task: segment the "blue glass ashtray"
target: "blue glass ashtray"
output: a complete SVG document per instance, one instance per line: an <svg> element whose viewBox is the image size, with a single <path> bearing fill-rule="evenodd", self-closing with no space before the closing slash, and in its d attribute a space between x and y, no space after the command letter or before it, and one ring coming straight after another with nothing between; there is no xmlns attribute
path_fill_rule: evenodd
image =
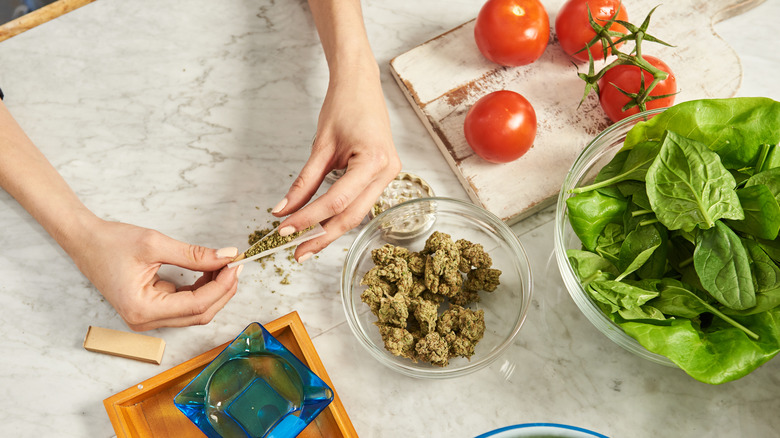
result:
<svg viewBox="0 0 780 438"><path fill-rule="evenodd" d="M255 322L251 324L237 337L182 390L174 397L174 404L209 438L247 437L256 438L264 437L273 438L296 437L333 399L334 393L330 387L287 349L261 325Z"/></svg>

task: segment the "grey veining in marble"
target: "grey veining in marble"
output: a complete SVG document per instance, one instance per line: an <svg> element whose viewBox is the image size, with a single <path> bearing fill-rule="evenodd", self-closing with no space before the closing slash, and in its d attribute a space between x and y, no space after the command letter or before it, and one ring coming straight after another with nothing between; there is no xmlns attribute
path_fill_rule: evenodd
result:
<svg viewBox="0 0 780 438"><path fill-rule="evenodd" d="M256 263L245 269L236 295L208 326L154 330L148 334L164 338L168 346L160 366L87 352L80 346L89 325L126 330L122 321L48 235L4 192L0 192L0 328L3 334L0 364L0 437L111 437L114 433L101 400L234 337L251 321L268 322L295 309L299 312L360 436L469 437L515 423L558 422L589 428L614 437L698 436L772 437L780 427L780 360L776 359L742 380L715 387L698 383L675 369L656 365L625 352L595 330L567 296L552 259L552 208L514 226L529 254L535 277L533 302L525 325L510 351L489 368L453 381L420 381L391 373L361 348L346 326L339 294L339 279L345 252L358 230L353 230L303 266L281 257L263 267ZM273 218L265 211L281 199L307 157L327 82L327 69L305 1L99 0L0 44L0 80L8 108L89 207L104 218L155 228L175 238L214 247L245 245L249 232L266 227ZM380 66L395 139L405 170L423 176L440 196L468 198L390 75L387 62L395 56L476 16L481 1L403 2L364 1L363 7L370 39ZM771 44L780 10L778 2L768 1L750 12L717 25L716 30L739 51L745 64L741 94L780 98L776 80L780 57ZM195 274L168 268L167 274L190 283ZM291 284L282 284L276 266L290 274Z"/></svg>

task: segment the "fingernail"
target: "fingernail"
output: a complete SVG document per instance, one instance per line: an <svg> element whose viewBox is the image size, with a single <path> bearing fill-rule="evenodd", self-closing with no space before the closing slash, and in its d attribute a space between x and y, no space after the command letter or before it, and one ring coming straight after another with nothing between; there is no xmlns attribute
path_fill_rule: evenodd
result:
<svg viewBox="0 0 780 438"><path fill-rule="evenodd" d="M244 265L242 264L241 266L240 264L236 270L236 277L239 277L242 271L243 271Z"/></svg>
<svg viewBox="0 0 780 438"><path fill-rule="evenodd" d="M298 262L301 263L302 263L309 259L314 254L310 252L308 252L299 257Z"/></svg>
<svg viewBox="0 0 780 438"><path fill-rule="evenodd" d="M288 201L286 197L285 197L272 209L271 213L274 214L279 212L287 205Z"/></svg>
<svg viewBox="0 0 780 438"><path fill-rule="evenodd" d="M278 232L281 237L284 237L288 236L292 234L296 231L294 227L287 225L289 226L282 227Z"/></svg>
<svg viewBox="0 0 780 438"><path fill-rule="evenodd" d="M235 257L238 253L238 248L234 247L227 247L225 248L217 249L216 254L218 258L231 258Z"/></svg>

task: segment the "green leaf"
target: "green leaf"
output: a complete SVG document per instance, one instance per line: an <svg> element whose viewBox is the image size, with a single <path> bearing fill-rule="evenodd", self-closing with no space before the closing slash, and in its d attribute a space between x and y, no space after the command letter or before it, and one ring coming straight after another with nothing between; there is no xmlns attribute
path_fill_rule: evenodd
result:
<svg viewBox="0 0 780 438"><path fill-rule="evenodd" d="M745 98L709 99L682 102L666 110L648 121L640 123L629 132L624 143L624 148L629 149L639 143L649 140L660 140L668 129L683 136L702 143L720 155L723 165L729 169L738 169L755 166L763 145L775 145L780 143L780 103L768 98L746 97Z"/></svg>
<svg viewBox="0 0 780 438"><path fill-rule="evenodd" d="M756 314L775 309L780 307L780 289L774 289L756 294L756 305L748 309L742 310L735 310L726 308L722 308L722 312L729 315L740 316L744 316Z"/></svg>
<svg viewBox="0 0 780 438"><path fill-rule="evenodd" d="M594 300L603 304L608 308L611 309L611 313L616 313L625 319L655 319L662 320L666 319L661 312L650 306L643 305L658 295L657 292L646 290L629 284L625 282L613 280L599 280L591 283L588 291Z"/></svg>
<svg viewBox="0 0 780 438"><path fill-rule="evenodd" d="M728 225L735 230L743 233L752 235L758 238L771 240L776 238L780 230L780 205L768 186L762 184L760 185L750 185L736 191L745 216L743 220L735 221L727 221Z"/></svg>
<svg viewBox="0 0 780 438"><path fill-rule="evenodd" d="M663 279L656 283L660 293L658 297L652 300L650 304L662 311L665 314L684 317L691 319L695 318L706 312L711 313L726 323L742 331L754 339L758 339L758 335L716 308L711 304L696 291L681 282L671 279Z"/></svg>
<svg viewBox="0 0 780 438"><path fill-rule="evenodd" d="M617 279L625 278L629 274L636 271L640 278L659 278L664 274L666 265L665 238L653 224L646 226L640 226L628 233L620 249L618 267L623 273Z"/></svg>
<svg viewBox="0 0 780 438"><path fill-rule="evenodd" d="M763 144L760 149L759 156L754 167L754 173L758 173L775 168L780 167L780 147L777 145L771 145Z"/></svg>
<svg viewBox="0 0 780 438"><path fill-rule="evenodd" d="M643 209L648 210L652 209L646 190L644 185L641 190L636 190L631 196L632 202Z"/></svg>
<svg viewBox="0 0 780 438"><path fill-rule="evenodd" d="M618 275L617 269L607 260L592 252L580 250L570 249L566 251L567 257L575 273L583 284L583 286L587 286L591 281L605 280L609 280Z"/></svg>
<svg viewBox="0 0 780 438"><path fill-rule="evenodd" d="M759 244L764 251L769 255L771 259L780 264L780 236L776 240L758 240Z"/></svg>
<svg viewBox="0 0 780 438"><path fill-rule="evenodd" d="M598 238L595 252L615 265L617 265L621 246L625 238L622 225L610 223L605 228L602 234Z"/></svg>
<svg viewBox="0 0 780 438"><path fill-rule="evenodd" d="M569 217L573 230L580 239L586 249L593 251L597 244L598 238L608 223L620 223L627 204L627 200L611 197L596 191L591 191L568 198L566 201L569 212Z"/></svg>
<svg viewBox="0 0 780 438"><path fill-rule="evenodd" d="M758 185L765 185L773 195L780 205L780 168L774 168L761 172L757 173L752 176L746 181L745 186L746 188Z"/></svg>
<svg viewBox="0 0 780 438"><path fill-rule="evenodd" d="M723 167L718 156L702 144L669 131L664 137L660 152L648 170L646 178L648 197L659 221L671 230L682 229L690 232L696 227L711 228L718 219L725 218L742 220L744 216L735 189L736 183L732 175Z"/></svg>
<svg viewBox="0 0 780 438"><path fill-rule="evenodd" d="M743 244L747 250L750 260L757 293L774 290L775 289L780 289L780 268L769 256L757 242L746 239L742 239Z"/></svg>
<svg viewBox="0 0 780 438"><path fill-rule="evenodd" d="M656 141L646 141L636 145L630 150L622 150L599 173L594 183L588 186L580 187L573 189L571 193L580 193L609 186L625 180L645 181L645 176L649 167L657 155L661 146L660 142Z"/></svg>
<svg viewBox="0 0 780 438"><path fill-rule="evenodd" d="M648 350L667 357L695 379L710 384L720 384L738 379L748 374L776 355L780 350L780 310L776 309L740 319L739 323L758 335L758 340L751 339L744 331L716 319L706 331L692 319L675 319L668 325L661 325L630 321L620 324L624 331L635 339Z"/></svg>
<svg viewBox="0 0 780 438"><path fill-rule="evenodd" d="M733 309L741 310L749 308L756 304L755 290L747 252L740 239L731 229L719 220L714 227L699 233L693 259L695 268L704 289L723 305Z"/></svg>
<svg viewBox="0 0 780 438"><path fill-rule="evenodd" d="M657 284L660 294L649 303L657 308L666 315L691 319L696 318L701 314L709 311L706 301L679 281L676 285L670 285L665 287L663 284Z"/></svg>

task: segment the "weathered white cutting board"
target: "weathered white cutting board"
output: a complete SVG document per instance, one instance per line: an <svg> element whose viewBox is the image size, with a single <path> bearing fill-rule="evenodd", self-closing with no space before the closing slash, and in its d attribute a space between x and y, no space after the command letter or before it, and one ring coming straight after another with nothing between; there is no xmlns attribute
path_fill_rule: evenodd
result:
<svg viewBox="0 0 780 438"><path fill-rule="evenodd" d="M473 201L492 212L511 225L551 203L557 195L566 174L578 154L592 138L611 123L599 107L597 97L593 94L578 108L585 84L576 74L577 70L557 43L553 29L549 45L541 58L531 65L507 68L490 62L481 55L474 41L472 20L394 58L390 63L393 75ZM671 48L652 43L643 43L643 53L663 59L675 73L680 91L675 102L704 98L732 97L738 89L742 74L738 55L713 31L713 24L748 10L765 0L679 0L662 4L655 12L648 33L676 46ZM474 102L487 93L507 88L523 95L534 105L538 122L537 136L533 148L517 161L504 164L488 163L473 153L465 140L462 128L466 112ZM636 0L623 0L630 22L640 25L652 7L659 3ZM565 0L543 0L553 28L556 14ZM588 65L581 65L581 71L586 71Z"/></svg>

